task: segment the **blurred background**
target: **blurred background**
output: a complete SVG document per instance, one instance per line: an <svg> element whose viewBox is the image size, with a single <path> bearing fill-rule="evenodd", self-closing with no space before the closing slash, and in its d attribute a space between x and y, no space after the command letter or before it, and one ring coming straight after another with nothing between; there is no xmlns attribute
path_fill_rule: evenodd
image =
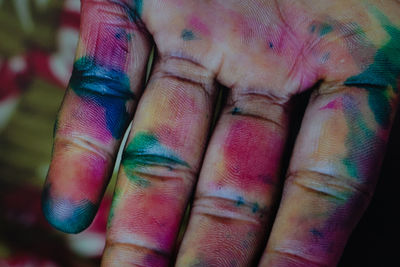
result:
<svg viewBox="0 0 400 267"><path fill-rule="evenodd" d="M89 229L77 235L65 235L51 228L44 219L40 207L41 188L49 165L52 142L52 135L55 118L71 73L76 45L78 40L80 0L0 0L0 266L98 266L105 239L106 219L110 203L110 190L108 191L95 221Z"/></svg>
<svg viewBox="0 0 400 267"><path fill-rule="evenodd" d="M0 0L0 267L7 266L99 266L101 254L105 240L106 221L115 177L115 173L94 223L90 228L77 235L67 235L51 228L44 219L40 207L41 188L44 181L50 160L53 126L72 68L79 27L79 0ZM397 214L399 199L398 187L395 182L400 172L400 129L395 127L391 140L381 179L370 207L352 236L339 266L399 266L397 256L399 227ZM300 102L307 103L307 96L300 96ZM301 121L300 111L297 119ZM295 136L296 130L291 134Z"/></svg>

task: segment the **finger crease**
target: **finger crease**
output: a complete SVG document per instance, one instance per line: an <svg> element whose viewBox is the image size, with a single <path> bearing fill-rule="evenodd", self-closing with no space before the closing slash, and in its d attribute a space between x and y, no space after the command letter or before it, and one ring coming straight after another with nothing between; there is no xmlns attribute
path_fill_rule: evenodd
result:
<svg viewBox="0 0 400 267"><path fill-rule="evenodd" d="M64 143L92 152L97 155L104 159L109 160L114 158L114 156L112 152L106 150L99 145L92 141L87 137L86 138L82 136L76 135L70 138L63 136L56 135L55 142L60 142Z"/></svg>
<svg viewBox="0 0 400 267"><path fill-rule="evenodd" d="M353 181L349 178L344 176L334 175L327 174L319 171L311 170L303 170L289 173L287 177L287 182L295 184L307 190L311 191L341 200L347 200L351 197L358 193L365 197L366 199L370 199L372 197L372 193L363 185L359 182Z"/></svg>
<svg viewBox="0 0 400 267"><path fill-rule="evenodd" d="M126 247L136 251L144 251L148 252L161 256L165 258L169 258L170 257L170 253L166 251L160 250L162 249L153 248L149 246L132 242L113 241L109 241L108 239L106 247Z"/></svg>

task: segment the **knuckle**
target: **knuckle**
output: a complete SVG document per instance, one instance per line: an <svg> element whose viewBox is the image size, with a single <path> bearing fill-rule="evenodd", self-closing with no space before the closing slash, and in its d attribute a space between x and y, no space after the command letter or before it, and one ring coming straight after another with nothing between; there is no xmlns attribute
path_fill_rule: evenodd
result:
<svg viewBox="0 0 400 267"><path fill-rule="evenodd" d="M240 90L234 89L229 96L227 104L229 112L233 115L236 115L254 118L263 121L269 122L275 125L279 128L284 129L286 126L289 111L288 106L286 101L282 101L269 94L266 92L260 92L252 89Z"/></svg>

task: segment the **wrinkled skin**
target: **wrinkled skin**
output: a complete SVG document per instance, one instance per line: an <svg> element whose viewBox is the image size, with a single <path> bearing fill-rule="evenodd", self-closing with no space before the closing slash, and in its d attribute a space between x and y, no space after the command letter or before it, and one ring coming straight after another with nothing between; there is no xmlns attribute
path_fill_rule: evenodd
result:
<svg viewBox="0 0 400 267"><path fill-rule="evenodd" d="M336 266L347 240L369 202L373 193L398 101L400 70L400 7L399 1L327 0L238 1L230 0L197 1L191 0L90 0L82 1L81 34L73 74L56 125L53 157L43 196L43 210L50 223L62 231L73 233L80 232L90 224L106 187L123 133L133 117L133 123L123 157L109 220L106 245L102 261L103 266L253 266ZM292 97L307 90L313 90L293 151L288 169L282 169L282 159L291 122ZM215 127L210 130L220 86L228 88L229 92ZM194 195L188 227L181 242L177 242L180 224L192 195ZM156 57L149 80L145 86L145 71L152 44L156 49ZM281 180L281 173L286 173L286 180Z"/></svg>

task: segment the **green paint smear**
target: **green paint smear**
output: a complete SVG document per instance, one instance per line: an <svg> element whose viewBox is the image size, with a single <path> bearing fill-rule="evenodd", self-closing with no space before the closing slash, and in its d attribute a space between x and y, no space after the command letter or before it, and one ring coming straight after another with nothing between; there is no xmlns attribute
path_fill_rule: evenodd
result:
<svg viewBox="0 0 400 267"><path fill-rule="evenodd" d="M109 213L108 217L107 228L109 228L111 224L111 222L114 216L115 209L118 205L120 198L121 194L121 190L117 188L116 187L114 194L112 202Z"/></svg>
<svg viewBox="0 0 400 267"><path fill-rule="evenodd" d="M400 75L400 30L395 27L388 19L385 15L376 10L374 10L383 27L390 37L390 40L375 54L374 61L368 68L358 75L351 77L345 81L344 85L349 86L353 86L366 89L369 93L368 100L370 108L373 112L375 119L379 125L385 128L389 127L390 117L392 110L390 103L390 95L388 89L391 87L397 94L398 90L398 78Z"/></svg>
<svg viewBox="0 0 400 267"><path fill-rule="evenodd" d="M187 29L183 29L185 30L182 30L181 37L183 40L188 41L195 40L196 38L196 37L192 31Z"/></svg>
<svg viewBox="0 0 400 267"><path fill-rule="evenodd" d="M351 96L347 95L343 97L344 113L349 128L349 132L346 139L346 145L348 148L347 156L342 161L346 168L349 175L355 178L365 178L370 170L369 166L365 166L365 159L371 156L371 153L384 147L384 141L379 138L373 130L369 129L367 124L364 119L361 111L357 107L356 100ZM343 194L343 199L347 199L347 196Z"/></svg>
<svg viewBox="0 0 400 267"><path fill-rule="evenodd" d="M138 167L155 166L163 166L172 170L178 165L188 167L190 166L170 149L162 145L154 135L140 131L133 139L126 149L122 158L122 165L123 165L128 178L133 182L143 187L147 187L150 185L150 181L135 174Z"/></svg>

